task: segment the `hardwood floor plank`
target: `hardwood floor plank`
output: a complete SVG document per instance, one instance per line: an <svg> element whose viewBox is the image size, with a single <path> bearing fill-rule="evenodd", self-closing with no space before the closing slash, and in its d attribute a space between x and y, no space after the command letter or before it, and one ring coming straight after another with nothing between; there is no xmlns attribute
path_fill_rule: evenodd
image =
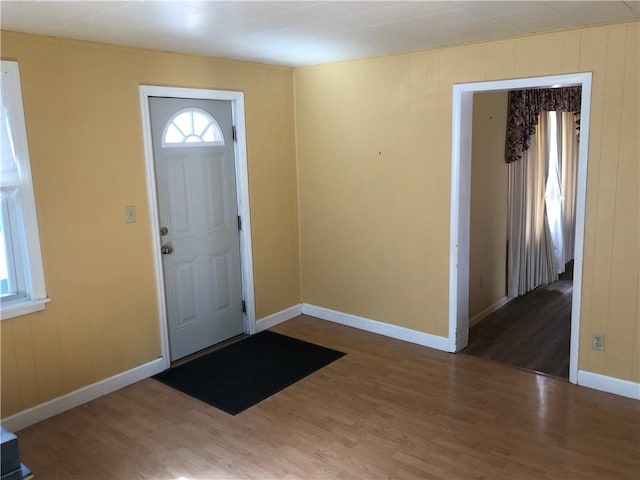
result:
<svg viewBox="0 0 640 480"><path fill-rule="evenodd" d="M462 355L446 353L308 317L302 316L274 327L277 332L347 352L346 356L234 417L149 378L18 432L23 461L35 472L36 478L131 479L303 478L344 479L403 478L440 479L476 478L493 479L632 479L640 472L640 402L572 385L567 382Z"/></svg>

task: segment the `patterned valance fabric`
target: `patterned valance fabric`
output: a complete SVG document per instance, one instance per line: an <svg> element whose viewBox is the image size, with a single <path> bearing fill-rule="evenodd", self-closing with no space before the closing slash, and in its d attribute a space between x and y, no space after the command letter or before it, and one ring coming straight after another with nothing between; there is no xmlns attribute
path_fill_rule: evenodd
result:
<svg viewBox="0 0 640 480"><path fill-rule="evenodd" d="M571 87L534 89L510 91L507 124L506 147L505 160L509 163L521 159L524 153L529 147L530 137L535 131L540 112L553 111L574 112L576 116L576 127L579 133L581 102L581 87Z"/></svg>

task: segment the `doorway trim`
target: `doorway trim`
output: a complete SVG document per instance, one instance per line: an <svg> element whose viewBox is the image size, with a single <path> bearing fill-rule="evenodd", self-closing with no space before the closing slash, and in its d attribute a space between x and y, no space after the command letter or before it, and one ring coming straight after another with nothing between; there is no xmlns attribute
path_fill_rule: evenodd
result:
<svg viewBox="0 0 640 480"><path fill-rule="evenodd" d="M149 213L154 264L162 357L167 369L170 365L170 356L168 332L168 321L164 288L164 274L162 264L161 244L156 185L149 105L149 97L160 97L230 101L232 109L232 120L236 130L236 140L234 144L234 158L236 166L236 181L238 214L242 219L242 227L239 232L242 287L242 293L246 308L243 320L245 333L252 334L256 333L255 303L251 228L245 120L244 92L234 91L199 89L140 85L139 91L145 162L148 207Z"/></svg>
<svg viewBox="0 0 640 480"><path fill-rule="evenodd" d="M449 351L454 352L462 350L468 343L469 322L468 309L470 220L470 209L473 97L476 92L498 91L557 86L581 86L582 90L577 187L574 274L571 325L569 379L571 383L578 383L578 369L579 339L585 215L591 94L592 72L584 72L572 74L493 81L459 84L453 86L452 145L451 176L450 256L449 297Z"/></svg>

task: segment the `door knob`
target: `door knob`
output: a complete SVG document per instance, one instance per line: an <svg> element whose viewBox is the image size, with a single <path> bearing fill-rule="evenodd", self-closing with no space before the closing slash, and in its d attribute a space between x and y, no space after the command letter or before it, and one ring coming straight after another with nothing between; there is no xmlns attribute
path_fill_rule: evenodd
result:
<svg viewBox="0 0 640 480"><path fill-rule="evenodd" d="M161 253L165 255L167 254L171 254L173 251L173 247L170 245L163 245L161 248Z"/></svg>

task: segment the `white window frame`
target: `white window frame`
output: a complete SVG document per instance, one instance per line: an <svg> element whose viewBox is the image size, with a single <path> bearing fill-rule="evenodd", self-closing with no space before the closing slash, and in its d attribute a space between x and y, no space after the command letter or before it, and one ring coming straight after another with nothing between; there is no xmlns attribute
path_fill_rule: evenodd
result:
<svg viewBox="0 0 640 480"><path fill-rule="evenodd" d="M7 206L11 217L10 227L11 231L6 233L7 236L11 235L11 241L15 258L15 268L21 270L16 276L21 277L18 294L1 300L0 305L0 316L2 320L42 310L50 300L46 293L33 186L32 181L25 120L22 99L18 62L1 60L2 101L7 110L14 143L14 148L21 179L21 183L16 192L7 197Z"/></svg>

